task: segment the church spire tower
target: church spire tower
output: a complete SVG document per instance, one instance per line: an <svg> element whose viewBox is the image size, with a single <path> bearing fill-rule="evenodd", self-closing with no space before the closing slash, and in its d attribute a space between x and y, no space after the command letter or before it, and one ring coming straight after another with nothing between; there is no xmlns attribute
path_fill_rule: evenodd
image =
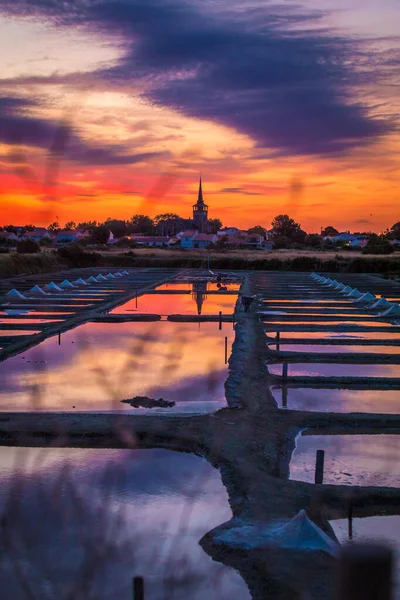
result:
<svg viewBox="0 0 400 600"><path fill-rule="evenodd" d="M201 175L200 177L199 183L198 198L197 203L193 207L193 220L195 225L198 229L200 233L207 233L208 225L208 207L205 203L203 197L202 184Z"/></svg>

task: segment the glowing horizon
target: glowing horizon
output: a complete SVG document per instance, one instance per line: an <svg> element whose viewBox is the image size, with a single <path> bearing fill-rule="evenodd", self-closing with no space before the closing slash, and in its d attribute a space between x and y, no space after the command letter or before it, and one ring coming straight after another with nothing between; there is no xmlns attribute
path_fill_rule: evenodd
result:
<svg viewBox="0 0 400 600"><path fill-rule="evenodd" d="M390 0L384 8L375 0L365 9L360 0L345 2L306 0L301 4L274 4L239 1L219 5L179 0L129 0L123 6L110 0L66 13L52 0L48 4L5 0L0 8L0 50L3 60L0 82L0 224L46 226L55 219L60 222L130 218L135 213L154 215L170 211L190 219L201 171L209 218L220 218L224 225L246 228L259 224L267 228L276 214L288 213L309 233L331 224L339 230L380 232L399 220L398 121L399 101L396 96L400 50L394 26L400 7Z"/></svg>

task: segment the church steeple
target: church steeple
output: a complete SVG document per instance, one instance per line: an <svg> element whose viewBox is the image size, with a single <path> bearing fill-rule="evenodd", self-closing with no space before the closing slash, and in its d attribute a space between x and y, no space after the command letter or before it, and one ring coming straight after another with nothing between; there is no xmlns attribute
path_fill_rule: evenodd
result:
<svg viewBox="0 0 400 600"><path fill-rule="evenodd" d="M193 219L195 227L198 229L200 233L207 233L208 229L208 207L205 203L203 197L201 176L200 175L198 195L197 203L193 205Z"/></svg>
<svg viewBox="0 0 400 600"><path fill-rule="evenodd" d="M200 205L204 205L204 203L202 191L202 182L201 177L200 175L199 188L198 195L198 199L197 204Z"/></svg>

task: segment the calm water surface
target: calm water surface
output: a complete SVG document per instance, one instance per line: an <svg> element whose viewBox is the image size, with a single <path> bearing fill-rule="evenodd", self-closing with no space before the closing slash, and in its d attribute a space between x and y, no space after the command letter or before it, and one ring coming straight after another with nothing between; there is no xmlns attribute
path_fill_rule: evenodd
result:
<svg viewBox="0 0 400 600"><path fill-rule="evenodd" d="M34 593L32 597L65 599L79 597L72 587L90 581L86 596L104 600L132 600L131 578L136 575L145 576L147 600L180 599L209 600L249 600L250 596L242 579L234 570L212 560L197 543L205 533L231 518L226 492L218 472L205 461L192 455L162 450L101 450L0 448L2 483L0 493L0 510L10 525L8 537L3 537L0 549L0 585L5 598L23 600L27 597L14 570L17 565Z"/></svg>
<svg viewBox="0 0 400 600"><path fill-rule="evenodd" d="M48 339L37 346L12 358L0 363L0 410L57 410L107 411L111 410L138 411L127 404L121 404L121 400L139 395L176 401L179 412L206 412L215 410L225 405L224 383L227 377L227 366L225 362L225 337L228 337L228 354L230 354L234 333L232 324L225 323L220 331L217 323L175 323L166 321L157 323L89 323L62 334L59 346L57 336Z"/></svg>

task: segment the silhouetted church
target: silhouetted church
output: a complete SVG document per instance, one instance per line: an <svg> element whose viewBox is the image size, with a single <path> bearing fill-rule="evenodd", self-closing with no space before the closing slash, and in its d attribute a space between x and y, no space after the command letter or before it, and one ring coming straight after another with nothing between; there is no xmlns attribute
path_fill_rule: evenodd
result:
<svg viewBox="0 0 400 600"><path fill-rule="evenodd" d="M208 205L206 205L203 198L201 176L200 178L198 196L197 203L193 205L193 221L195 228L199 230L200 233L209 233L208 210Z"/></svg>
<svg viewBox="0 0 400 600"><path fill-rule="evenodd" d="M200 178L197 203L193 205L193 219L184 219L179 217L175 218L169 218L160 222L157 226L157 235L168 236L172 236L182 231L193 230L197 230L201 233L214 233L214 224L208 220L208 205L205 204L203 197L201 176Z"/></svg>

